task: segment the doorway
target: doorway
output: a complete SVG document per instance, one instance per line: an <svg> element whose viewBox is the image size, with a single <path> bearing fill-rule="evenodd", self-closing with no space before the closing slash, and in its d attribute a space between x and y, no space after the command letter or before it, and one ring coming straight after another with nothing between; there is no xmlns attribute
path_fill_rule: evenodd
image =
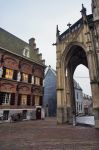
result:
<svg viewBox="0 0 99 150"><path fill-rule="evenodd" d="M37 108L36 109L36 118L37 120L41 119L41 108L39 107Z"/></svg>

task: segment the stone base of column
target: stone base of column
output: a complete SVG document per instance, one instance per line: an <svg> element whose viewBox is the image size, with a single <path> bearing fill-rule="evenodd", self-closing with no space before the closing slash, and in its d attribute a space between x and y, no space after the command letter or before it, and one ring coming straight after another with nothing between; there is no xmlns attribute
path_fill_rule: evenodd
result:
<svg viewBox="0 0 99 150"><path fill-rule="evenodd" d="M95 120L95 128L98 129L99 129L99 120Z"/></svg>
<svg viewBox="0 0 99 150"><path fill-rule="evenodd" d="M67 111L66 107L58 107L57 110L57 124L63 124L67 122Z"/></svg>
<svg viewBox="0 0 99 150"><path fill-rule="evenodd" d="M99 108L94 108L94 112L95 122L95 128L98 129L99 129Z"/></svg>
<svg viewBox="0 0 99 150"><path fill-rule="evenodd" d="M76 118L75 113L74 113L72 108L71 107L67 107L67 117L68 123L73 125L74 127L76 124Z"/></svg>

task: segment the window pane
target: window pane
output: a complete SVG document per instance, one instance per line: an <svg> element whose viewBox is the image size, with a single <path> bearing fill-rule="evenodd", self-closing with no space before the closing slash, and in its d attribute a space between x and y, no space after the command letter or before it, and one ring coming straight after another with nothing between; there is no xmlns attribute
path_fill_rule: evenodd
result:
<svg viewBox="0 0 99 150"><path fill-rule="evenodd" d="M39 101L40 97L39 96L35 96L35 105L39 105Z"/></svg>
<svg viewBox="0 0 99 150"><path fill-rule="evenodd" d="M5 78L12 79L13 79L13 70L9 69L6 69L6 71Z"/></svg>
<svg viewBox="0 0 99 150"><path fill-rule="evenodd" d="M24 73L22 75L22 81L27 82L28 82L28 75Z"/></svg>
<svg viewBox="0 0 99 150"><path fill-rule="evenodd" d="M2 103L5 104L10 104L11 97L11 93L2 93Z"/></svg>
<svg viewBox="0 0 99 150"><path fill-rule="evenodd" d="M27 95L22 95L21 99L21 103L22 105L26 105L27 103Z"/></svg>
<svg viewBox="0 0 99 150"><path fill-rule="evenodd" d="M40 85L40 78L36 77L35 78L35 83L36 85Z"/></svg>

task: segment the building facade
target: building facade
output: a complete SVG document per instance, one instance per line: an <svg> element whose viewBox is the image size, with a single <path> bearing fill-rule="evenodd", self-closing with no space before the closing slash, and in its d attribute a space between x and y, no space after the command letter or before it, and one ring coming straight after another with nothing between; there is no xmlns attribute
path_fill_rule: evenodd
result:
<svg viewBox="0 0 99 150"><path fill-rule="evenodd" d="M83 94L83 97L84 101L83 99L84 112L85 115L93 115L93 110L92 97L86 94Z"/></svg>
<svg viewBox="0 0 99 150"><path fill-rule="evenodd" d="M44 107L46 112L46 116L56 116L57 104L56 89L56 74L55 70L52 69L51 66L48 66L46 69L45 73L44 82L44 90L43 105Z"/></svg>
<svg viewBox="0 0 99 150"><path fill-rule="evenodd" d="M33 115L34 108L36 110L35 114L39 119L40 117L40 113L41 113L39 109L42 105L43 93L43 83L44 71L45 67L44 60L42 60L42 54L39 54L39 50L40 49L36 48L35 40L36 39L32 38L29 40L29 44L25 42L8 32L0 28L0 115L2 120L10 120L13 115L18 114L19 116L19 120L22 116L24 120L25 119L30 119Z"/></svg>
<svg viewBox="0 0 99 150"><path fill-rule="evenodd" d="M74 80L74 84L75 98L76 112L77 117L79 115L83 115L84 114L84 110L83 99L84 101L83 96L83 91L78 83Z"/></svg>

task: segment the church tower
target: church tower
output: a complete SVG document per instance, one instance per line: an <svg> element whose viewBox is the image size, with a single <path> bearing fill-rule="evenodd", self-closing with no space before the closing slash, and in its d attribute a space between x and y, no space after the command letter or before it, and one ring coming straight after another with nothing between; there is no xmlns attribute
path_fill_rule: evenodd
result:
<svg viewBox="0 0 99 150"><path fill-rule="evenodd" d="M99 0L92 0L92 10L94 21L99 21Z"/></svg>

